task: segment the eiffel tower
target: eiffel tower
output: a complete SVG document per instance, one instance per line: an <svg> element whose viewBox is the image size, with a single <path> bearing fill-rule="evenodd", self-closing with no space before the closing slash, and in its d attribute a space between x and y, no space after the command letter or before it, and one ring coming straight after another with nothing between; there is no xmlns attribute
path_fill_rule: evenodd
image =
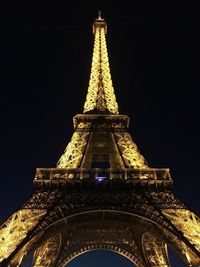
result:
<svg viewBox="0 0 200 267"><path fill-rule="evenodd" d="M32 195L26 202L3 223L0 229L0 266L22 266L29 255L33 255L32 267L63 267L74 258L85 252L96 249L107 249L118 253L126 257L137 267L146 267L154 266L171 267L168 255L168 247L172 248L188 266L200 266L200 219L182 203L174 194L172 190L173 181L168 168L151 168L140 153L128 130L129 124L129 117L119 113L111 77L105 36L107 32L107 24L100 14L93 24L94 46L91 71L87 95L82 114L73 117L74 132L70 141L55 168L37 168L34 180L34 190Z"/></svg>

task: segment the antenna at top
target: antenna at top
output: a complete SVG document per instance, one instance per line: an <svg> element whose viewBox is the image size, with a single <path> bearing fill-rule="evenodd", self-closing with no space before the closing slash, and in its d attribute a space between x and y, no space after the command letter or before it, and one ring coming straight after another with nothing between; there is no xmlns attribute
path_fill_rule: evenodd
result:
<svg viewBox="0 0 200 267"><path fill-rule="evenodd" d="M101 16L101 10L98 10L98 19L101 20L102 19Z"/></svg>

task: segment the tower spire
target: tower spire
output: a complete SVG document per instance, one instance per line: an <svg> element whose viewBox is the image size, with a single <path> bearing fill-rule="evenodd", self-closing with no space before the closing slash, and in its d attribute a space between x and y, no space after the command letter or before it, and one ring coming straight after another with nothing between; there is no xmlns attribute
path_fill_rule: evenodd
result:
<svg viewBox="0 0 200 267"><path fill-rule="evenodd" d="M93 25L94 43L93 55L92 60L92 64L88 89L86 100L84 106L84 113L92 112L96 113L100 112L107 113L118 114L118 104L117 104L113 86L110 71L106 42L105 34L107 33L107 25L105 21L101 16L101 11L98 11L98 17L95 21Z"/></svg>
<svg viewBox="0 0 200 267"><path fill-rule="evenodd" d="M98 20L99 20L103 19L101 17L101 10L98 10Z"/></svg>

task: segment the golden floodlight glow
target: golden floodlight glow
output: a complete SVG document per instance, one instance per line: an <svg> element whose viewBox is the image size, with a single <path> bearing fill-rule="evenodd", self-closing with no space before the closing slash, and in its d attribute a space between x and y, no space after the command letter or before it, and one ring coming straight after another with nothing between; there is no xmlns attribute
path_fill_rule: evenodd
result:
<svg viewBox="0 0 200 267"><path fill-rule="evenodd" d="M118 104L117 104L111 77L109 63L106 43L105 34L107 29L107 25L103 19L100 16L95 22L93 26L93 32L95 36L93 55L92 61L92 65L90 77L88 91L85 104L84 105L84 113L92 111L105 111L109 112L113 114L118 114Z"/></svg>
<svg viewBox="0 0 200 267"><path fill-rule="evenodd" d="M39 220L46 212L47 211L41 210L34 210L25 209L15 212L0 228L0 262L4 259L8 257L10 254L17 246L26 236L28 232L31 229L37 224Z"/></svg>
<svg viewBox="0 0 200 267"><path fill-rule="evenodd" d="M0 267L21 267L28 256L34 252L31 267L63 267L74 258L88 251L95 249L107 249L117 252L130 260L136 267L171 267L168 255L168 245L175 249L179 256L190 266L200 266L200 219L192 212L176 197L171 189L172 179L168 168L153 168L149 167L128 130L129 124L129 117L119 113L111 78L105 37L107 26L100 13L93 25L93 32L95 37L91 71L88 90L83 114L78 114L73 118L74 126L74 132L71 139L59 160L56 168L38 168L34 181L34 191L30 198L7 220L0 227Z"/></svg>

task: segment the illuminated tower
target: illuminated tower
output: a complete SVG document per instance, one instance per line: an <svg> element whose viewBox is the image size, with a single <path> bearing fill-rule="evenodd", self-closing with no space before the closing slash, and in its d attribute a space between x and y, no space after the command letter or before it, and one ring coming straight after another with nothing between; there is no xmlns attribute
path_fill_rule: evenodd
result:
<svg viewBox="0 0 200 267"><path fill-rule="evenodd" d="M168 245L175 250L182 259L190 266L200 266L200 223L198 217L185 206L172 192L172 181L169 170L164 168L151 168L140 153L128 130L129 124L129 117L119 113L118 107L111 78L105 36L107 29L107 23L99 16L93 24L94 46L91 71L88 90L83 112L73 118L74 132L69 143L55 168L38 168L34 180L34 191L30 199L3 224L0 229L0 266L21 266L28 255L33 254L32 267L59 267L64 266L75 257L85 252L95 249L108 249L116 252L128 258L135 266L142 267L150 266L159 267L170 267L167 250Z"/></svg>

